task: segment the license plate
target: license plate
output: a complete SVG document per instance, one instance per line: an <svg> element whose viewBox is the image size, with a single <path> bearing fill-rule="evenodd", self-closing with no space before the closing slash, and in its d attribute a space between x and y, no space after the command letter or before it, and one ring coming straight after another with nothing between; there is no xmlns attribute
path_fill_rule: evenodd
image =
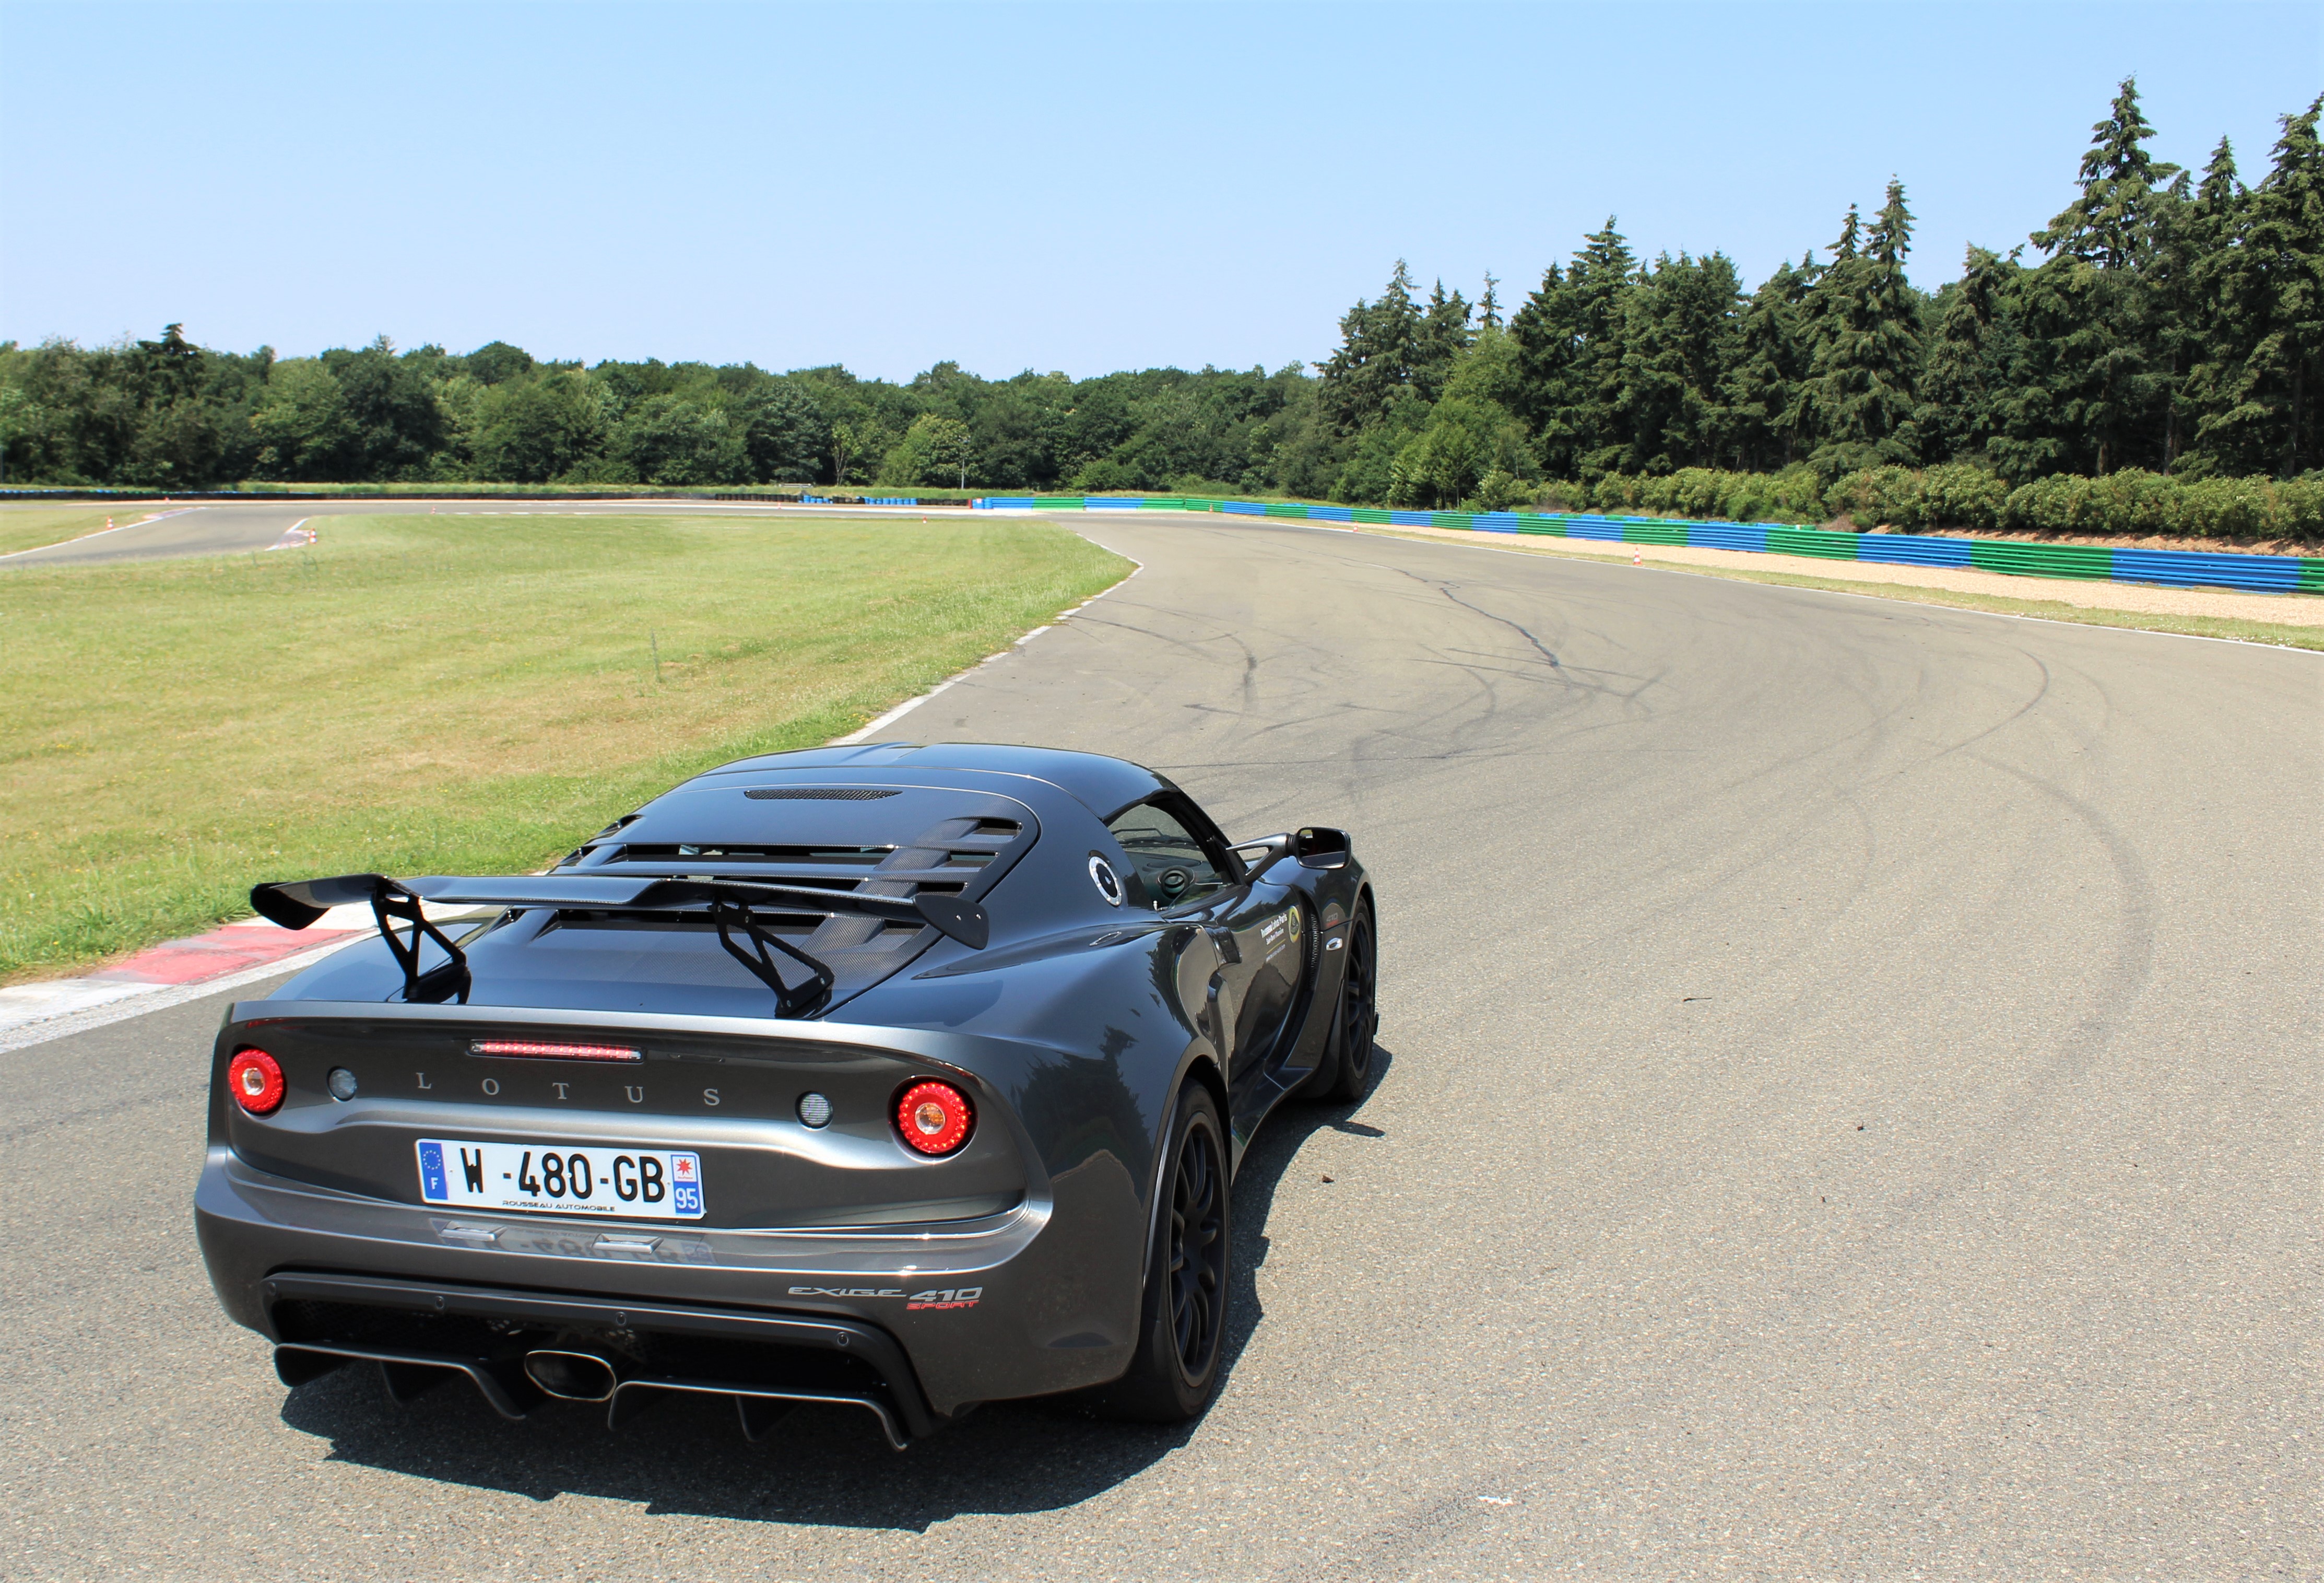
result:
<svg viewBox="0 0 2324 1583"><path fill-rule="evenodd" d="M421 1194L427 1203L486 1209L677 1220L700 1218L705 1212L700 1158L693 1152L552 1145L545 1148L477 1141L420 1139L417 1144Z"/></svg>

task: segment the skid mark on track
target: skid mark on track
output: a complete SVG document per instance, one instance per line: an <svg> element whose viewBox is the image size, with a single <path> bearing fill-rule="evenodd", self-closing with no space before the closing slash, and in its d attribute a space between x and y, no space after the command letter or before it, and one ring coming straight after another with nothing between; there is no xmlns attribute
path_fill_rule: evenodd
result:
<svg viewBox="0 0 2324 1583"><path fill-rule="evenodd" d="M2014 651L2033 664L2040 674L2039 685L2019 708L2006 717L1957 742L1948 745L1920 763L1926 763L1963 751L2027 716L2049 696L2053 680L2049 666L2038 657L2020 647Z"/></svg>
<svg viewBox="0 0 2324 1583"><path fill-rule="evenodd" d="M1554 670L1562 664L1557 655L1545 645L1530 629L1514 620L1490 612L1455 593L1452 584L1440 584L1439 590L1452 603L1515 631Z"/></svg>
<svg viewBox="0 0 2324 1583"><path fill-rule="evenodd" d="M1450 579L1427 577L1401 568L1386 568L1438 592L1444 599L1488 621L1516 633L1555 673L1558 680L1628 702L1635 702L1646 690L1662 680L1661 672L1639 677L1605 670L1577 669L1567 664L1529 628L1516 620L1497 614L1464 597L1456 589L1461 586ZM1635 685L1627 690L1597 682L1574 680L1580 676L1617 678ZM1443 653L1458 655L1471 651L1449 650Z"/></svg>
<svg viewBox="0 0 2324 1583"><path fill-rule="evenodd" d="M1464 1538L1482 1523L1508 1521L1517 1505L1515 1496L1464 1491L1446 1494L1409 1504L1390 1522L1327 1556L1303 1558L1268 1573L1270 1579L1349 1579L1352 1583L1376 1583L1376 1579L1412 1577L1427 1557Z"/></svg>

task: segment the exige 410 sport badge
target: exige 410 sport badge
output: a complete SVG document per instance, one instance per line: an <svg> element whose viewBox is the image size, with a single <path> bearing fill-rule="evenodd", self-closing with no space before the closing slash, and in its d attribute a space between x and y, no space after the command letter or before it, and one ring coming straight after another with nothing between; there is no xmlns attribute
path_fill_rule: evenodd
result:
<svg viewBox="0 0 2324 1583"><path fill-rule="evenodd" d="M973 1307L981 1298L981 1287L932 1290L913 1294L907 1301L907 1311L920 1310L950 1310Z"/></svg>
<svg viewBox="0 0 2324 1583"><path fill-rule="evenodd" d="M788 1289L789 1295L851 1299L905 1299L908 1310L963 1309L976 1306L982 1291L981 1286L954 1289L934 1289L908 1294L900 1288L826 1288L809 1286L794 1286Z"/></svg>

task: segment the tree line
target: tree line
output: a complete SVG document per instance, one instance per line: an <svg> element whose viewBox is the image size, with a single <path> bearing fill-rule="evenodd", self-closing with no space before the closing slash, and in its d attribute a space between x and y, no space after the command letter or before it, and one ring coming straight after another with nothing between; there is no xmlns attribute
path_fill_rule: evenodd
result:
<svg viewBox="0 0 2324 1583"><path fill-rule="evenodd" d="M1074 381L1059 373L989 381L943 362L905 383L860 379L838 366L774 373L749 365L546 362L499 341L464 355L387 342L301 359L208 350L171 325L160 338L105 347L0 345L0 452L8 482L190 489L245 480L877 486L1260 494L1423 506L1623 504L1688 492L1805 519L1864 503L1904 473L1928 512L1955 495L1993 501L2051 477L2295 478L2324 464L2324 163L2317 104L2284 118L2266 171L2247 186L2224 138L2199 175L2154 159L2134 81L2124 82L2080 160L2071 203L2008 252L1971 245L1959 277L1926 292L1906 277L1914 221L1899 181L1869 217L1850 206L1833 241L1749 288L1722 252L1639 259L1611 218L1512 307L1489 274L1475 302L1439 283L1425 294L1400 263L1379 297L1356 302L1324 361L1269 371L1148 369Z"/></svg>

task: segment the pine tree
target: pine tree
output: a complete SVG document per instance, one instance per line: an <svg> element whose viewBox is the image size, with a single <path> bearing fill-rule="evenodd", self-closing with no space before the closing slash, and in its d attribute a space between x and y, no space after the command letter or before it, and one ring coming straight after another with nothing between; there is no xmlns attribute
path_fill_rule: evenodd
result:
<svg viewBox="0 0 2324 1583"><path fill-rule="evenodd" d="M1962 278L1943 287L1934 302L1934 326L1921 380L1915 421L1924 462L1940 462L1992 455L1987 447L2012 430L2008 394L2015 382L2015 334L2009 315L2020 271L2015 252L2006 257L1973 244L1966 248Z"/></svg>
<svg viewBox="0 0 2324 1583"><path fill-rule="evenodd" d="M1410 387L1423 356L1423 316L1412 295L1413 281L1406 263L1399 259L1377 303L1360 300L1341 321L1342 345L1326 362L1317 366L1322 377L1319 399L1325 416L1343 435L1351 435L1378 421L1397 393Z"/></svg>
<svg viewBox="0 0 2324 1583"><path fill-rule="evenodd" d="M1462 353L1467 349L1471 340L1470 305L1458 292L1447 293L1441 280L1435 282L1416 332L1410 382L1425 401L1437 401Z"/></svg>
<svg viewBox="0 0 2324 1583"><path fill-rule="evenodd" d="M1626 449L1616 470L1630 473L1660 473L1711 463L1725 421L1721 389L1726 370L1734 358L1741 290L1732 262L1716 252L1699 262L1683 253L1675 262L1662 255L1626 295L1618 415Z"/></svg>
<svg viewBox="0 0 2324 1583"><path fill-rule="evenodd" d="M1729 464L1738 468L1777 470L1804 458L1808 446L1801 393L1812 355L1803 332L1805 305L1820 270L1810 255L1795 267L1784 262L1761 284L1741 313L1734 354L1722 383L1722 451Z"/></svg>
<svg viewBox="0 0 2324 1583"><path fill-rule="evenodd" d="M1812 404L1821 440L1817 453L1819 468L1833 472L1879 463L1918 461L1913 419L1921 362L1920 303L1905 275L1904 262L1909 253L1912 221L1900 181L1890 181L1884 205L1868 230L1860 233L1858 211L1851 206L1831 266L1816 286L1815 350L1812 366Z"/></svg>
<svg viewBox="0 0 2324 1583"><path fill-rule="evenodd" d="M2243 197L2230 143L2223 136L2205 169L2200 183L2191 186L2182 171L2166 190L2168 200L2156 212L2156 250L2148 269L2153 316L2153 347L2164 385L2161 467L2166 471L2208 467L2208 458L2187 454L2197 424L2206 412L2219 410L2218 395L2224 384L2216 311L2218 268L2236 236Z"/></svg>
<svg viewBox="0 0 2324 1583"><path fill-rule="evenodd" d="M2230 471L2274 471L2285 477L2324 463L2316 407L2324 384L2324 151L2318 141L2324 96L2302 114L2283 117L2270 171L2244 199L2241 236L2217 267L2218 317L2231 349L2220 393L2225 409L2207 417L2199 432Z"/></svg>
<svg viewBox="0 0 2324 1583"><path fill-rule="evenodd" d="M1518 344L1526 398L1524 416L1534 424L1544 468L1554 476L1589 478L1619 465L1626 449L1617 410L1621 393L1621 341L1624 294L1634 288L1635 260L1611 216L1562 274L1554 264L1545 273L1543 284L1512 319L1509 327Z"/></svg>
<svg viewBox="0 0 2324 1583"><path fill-rule="evenodd" d="M1840 235L1831 245L1832 262L1828 265L1813 265L1811 253L1805 265L1813 267L1815 289L1807 294L1801 318L1801 335L1809 353L1811 366L1835 332L1833 316L1856 268L1861 236L1861 224L1858 205L1849 204ZM1819 427L1813 384L1803 381L1795 395L1796 411L1792 416L1804 432L1814 432Z"/></svg>
<svg viewBox="0 0 2324 1583"><path fill-rule="evenodd" d="M1575 348L1567 310L1567 283L1562 264L1553 262L1545 271L1541 282L1510 317L1508 334L1516 354L1517 385L1511 407L1533 431L1545 469L1559 477L1573 476L1564 449L1552 445L1545 427L1560 402L1575 357Z"/></svg>
<svg viewBox="0 0 2324 1583"><path fill-rule="evenodd" d="M1563 403L1553 418L1554 431L1572 436L1575 476L1586 480L1619 467L1628 448L1618 412L1622 403L1622 299L1637 288L1637 263L1609 213L1601 230L1593 230L1566 278L1566 305L1571 312L1578 356Z"/></svg>
<svg viewBox="0 0 2324 1583"><path fill-rule="evenodd" d="M2054 417L2064 460L2103 475L2122 465L2163 461L2170 381L2152 272L2171 195L2163 187L2180 169L2151 159L2141 145L2155 134L2139 107L2135 79L2126 79L2079 167L2077 199L2030 239L2051 255L2026 283L2027 320L2038 347L2038 375Z"/></svg>
<svg viewBox="0 0 2324 1583"><path fill-rule="evenodd" d="M1858 207L1852 202L1845 218L1842 233L1833 245L1835 265L1857 258L1861 230Z"/></svg>
<svg viewBox="0 0 2324 1583"><path fill-rule="evenodd" d="M2174 240L2184 255L2176 273L2179 298L2172 328L2174 349L2182 346L2188 355L2188 368L2174 390L2174 416L2185 413L2193 425L2191 470L2210 471L2219 459L2205 442L2217 438L2217 421L2232 404L2226 393L2235 378L2246 349L2227 301L2247 199L2229 140L2223 135L2211 155L2192 200L2179 216Z"/></svg>
<svg viewBox="0 0 2324 1583"><path fill-rule="evenodd" d="M2135 270L2145 262L2154 245L2154 212L2160 204L2159 194L2181 167L2153 161L2141 145L2156 134L2139 106L2135 77L2123 79L2106 119L2093 125L2093 143L2084 155L2078 172L2079 197L2031 239L2045 252L2085 260L2105 270Z"/></svg>

